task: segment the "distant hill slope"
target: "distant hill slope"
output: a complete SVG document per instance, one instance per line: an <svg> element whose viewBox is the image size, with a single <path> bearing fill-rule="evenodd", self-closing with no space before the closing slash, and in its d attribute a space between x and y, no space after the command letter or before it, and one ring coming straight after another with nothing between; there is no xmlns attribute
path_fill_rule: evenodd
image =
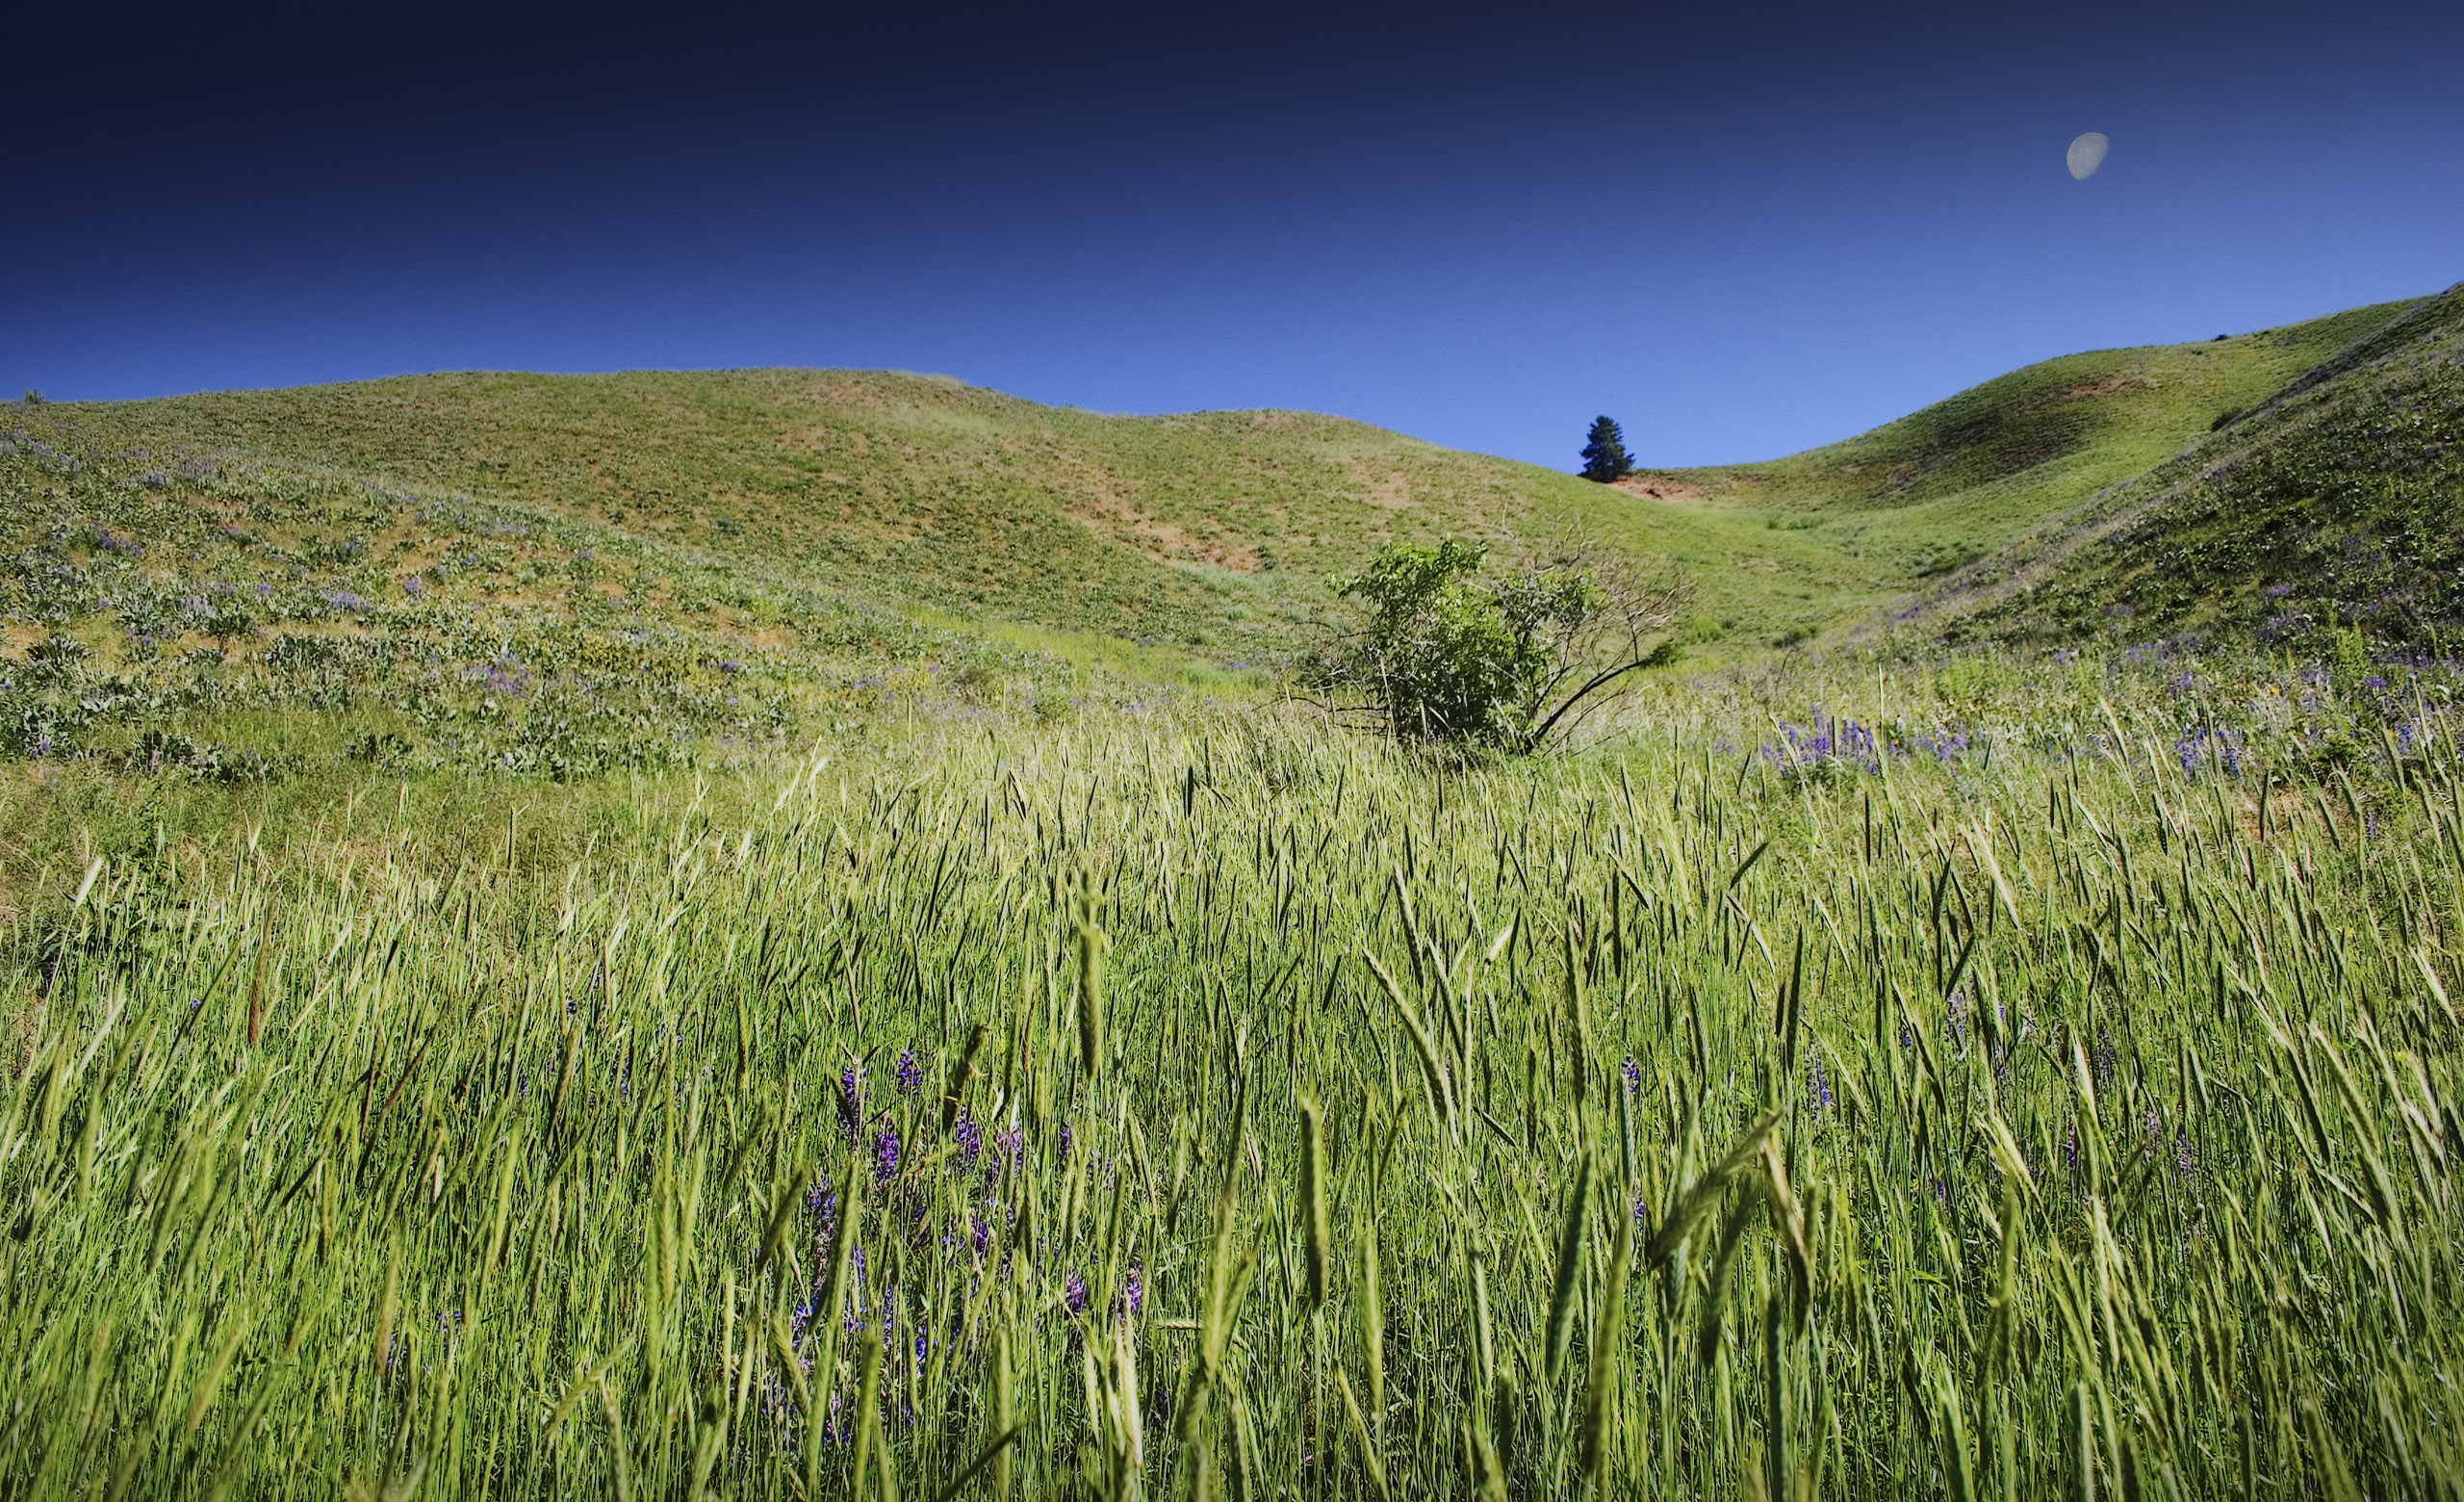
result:
<svg viewBox="0 0 2464 1502"><path fill-rule="evenodd" d="M1701 583L1688 639L1720 656L1861 630L1918 603L1919 629L1947 638L2077 634L2091 618L2202 623L2233 590L2330 580L2348 609L2447 619L2452 475L2450 295L2395 324L2397 304L2226 340L2067 356L2020 370L1851 440L1768 463L1647 474L1614 488L1340 420L1280 411L1122 418L1042 406L937 377L828 371L442 376L122 403L5 403L0 418L0 747L190 758L190 729L307 756L334 751L559 771L687 758L696 746L780 739L848 710L933 694L970 712L1059 712L1096 674L1133 697L1142 684L1258 682L1335 613L1324 581L1396 536L1476 535L1515 550L1580 533L1649 567L1674 559ZM2361 500L2301 490L2319 467L2381 477ZM2386 410L2416 410L2404 467L2389 468Z"/></svg>
<svg viewBox="0 0 2464 1502"><path fill-rule="evenodd" d="M54 404L39 415L84 447L359 478L390 491L465 496L626 536L681 556L801 579L808 585L889 605L1232 648L1251 657L1285 645L1289 620L1319 603L1323 573L1353 562L1395 532L1505 533L1524 521L1537 497L1580 500L1581 481L1527 465L1456 453L1343 419L1269 411L1131 419L1046 407L946 379L882 373L770 370L599 376L445 375L284 391L219 393L123 404Z"/></svg>
<svg viewBox="0 0 2464 1502"><path fill-rule="evenodd" d="M2219 415L2256 403L2381 324L2405 303L2358 309L2275 329L2194 343L2080 353L2027 366L1844 442L1760 464L1654 472L1628 484L1679 498L1666 505L1704 539L1691 550L1737 602L1778 596L1761 611L1743 611L1742 630L1776 627L1787 635L1873 623L1961 565L1991 553L2203 438Z"/></svg>
<svg viewBox="0 0 2464 1502"><path fill-rule="evenodd" d="M1124 418L1047 407L939 377L832 371L425 376L314 388L19 408L0 421L58 449L169 476L162 496L183 495L181 467L210 466L225 479L356 480L367 494L504 508L586 535L606 568L637 551L653 571L766 579L795 592L961 621L1008 621L1175 644L1221 661L1276 659L1308 634L1327 604L1322 581L1395 534L1545 538L1579 531L1648 561L1672 557L1703 579L1701 636L1753 648L1873 616L1932 578L2176 451L2224 408L2248 404L2341 349L2385 314L2372 309L2216 343L2080 354L2026 368L1847 442L1765 464L1671 473L1613 491L1533 466L1447 450L1354 422L1282 411ZM360 506L354 530L387 533L390 563L424 567L454 554L458 534ZM53 530L79 523L35 506L23 520ZM654 590L633 604L660 621L665 601Z"/></svg>
<svg viewBox="0 0 2464 1502"><path fill-rule="evenodd" d="M1907 613L1912 634L1925 640L2142 641L2182 634L2270 643L2304 636L2335 621L2355 625L2386 642L2419 642L2464 627L2464 285L2418 302L2364 311L2375 320L2348 345L2152 468L2043 521L2015 541L1944 580Z"/></svg>

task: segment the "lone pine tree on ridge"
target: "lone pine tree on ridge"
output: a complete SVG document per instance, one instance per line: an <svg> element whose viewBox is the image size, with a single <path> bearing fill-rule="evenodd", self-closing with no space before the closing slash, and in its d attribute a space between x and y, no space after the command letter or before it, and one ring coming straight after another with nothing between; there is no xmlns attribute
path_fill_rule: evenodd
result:
<svg viewBox="0 0 2464 1502"><path fill-rule="evenodd" d="M1582 478L1604 483L1625 478L1633 472L1633 460L1624 446L1620 427L1613 419L1604 415L1594 420L1581 454L1583 466L1580 472Z"/></svg>

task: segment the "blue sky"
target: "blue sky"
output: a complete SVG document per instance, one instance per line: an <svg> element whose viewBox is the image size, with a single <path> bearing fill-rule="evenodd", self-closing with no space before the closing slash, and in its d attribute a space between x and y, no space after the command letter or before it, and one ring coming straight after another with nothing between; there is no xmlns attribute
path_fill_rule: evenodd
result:
<svg viewBox="0 0 2464 1502"><path fill-rule="evenodd" d="M0 227L0 391L101 400L486 367L559 371L770 365L884 367L940 373L1044 401L1133 413L1268 405L1341 413L1439 442L1571 469L1592 415L1616 415L1645 462L1683 465L1767 457L1843 437L2022 363L2079 350L2209 337L2436 290L2464 278L2464 6L2269 4L2122 7L1491 6L939 8L911 15L827 8L599 10L582 18L504 9L78 12L17 18ZM2074 183L2062 153L2086 129L2114 140L2102 172Z"/></svg>

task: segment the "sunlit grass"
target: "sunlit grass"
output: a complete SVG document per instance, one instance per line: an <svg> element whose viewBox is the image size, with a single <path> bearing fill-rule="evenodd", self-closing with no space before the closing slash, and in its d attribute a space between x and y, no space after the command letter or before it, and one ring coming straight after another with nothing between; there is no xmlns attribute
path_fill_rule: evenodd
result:
<svg viewBox="0 0 2464 1502"><path fill-rule="evenodd" d="M2014 671L1975 659L1919 678L1732 676L1648 699L1615 739L1551 762L1434 769L1292 712L1094 712L1041 731L929 724L710 775L613 779L475 807L467 836L440 831L441 773L253 820L244 806L58 852L13 919L0 1126L0 1473L12 1494L452 1494L1352 1495L2445 1494L2455 1485L2455 951L2464 835L2441 668L2378 700L2264 665ZM532 819L585 842L526 844Z"/></svg>

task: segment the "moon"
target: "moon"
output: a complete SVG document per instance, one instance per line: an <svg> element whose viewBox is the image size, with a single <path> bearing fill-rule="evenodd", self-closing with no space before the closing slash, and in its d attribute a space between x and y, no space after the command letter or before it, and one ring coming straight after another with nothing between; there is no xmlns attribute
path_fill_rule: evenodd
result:
<svg viewBox="0 0 2464 1502"><path fill-rule="evenodd" d="M2066 165L2074 179L2084 181L2095 174L2106 158L2110 145L2109 137L2097 132L2088 132L2077 137L2067 148Z"/></svg>

